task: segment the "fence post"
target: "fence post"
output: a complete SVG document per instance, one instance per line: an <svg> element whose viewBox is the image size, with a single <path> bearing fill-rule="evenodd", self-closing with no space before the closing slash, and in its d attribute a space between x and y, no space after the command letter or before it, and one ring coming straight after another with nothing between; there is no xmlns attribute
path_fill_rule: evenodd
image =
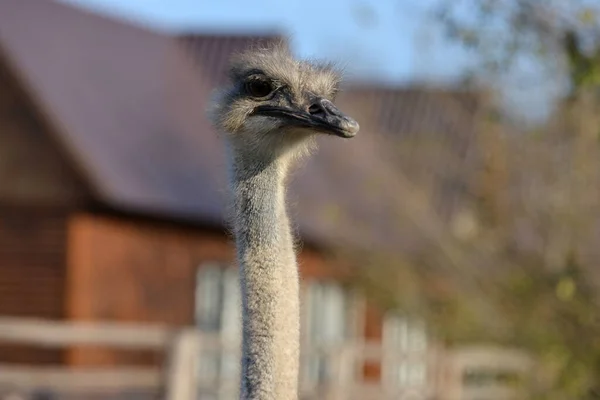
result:
<svg viewBox="0 0 600 400"><path fill-rule="evenodd" d="M197 382L197 364L200 357L201 344L200 336L197 330L193 329L186 329L177 334L172 345L167 373L166 396L166 400L193 400L197 398L198 387Z"/></svg>
<svg viewBox="0 0 600 400"><path fill-rule="evenodd" d="M348 394L352 391L351 387L354 383L352 379L349 379L348 373L348 369L353 370L351 349L347 346L341 346L326 351L327 357L327 361L330 371L330 375L325 387L325 393L324 395L327 400L340 400L346 398Z"/></svg>

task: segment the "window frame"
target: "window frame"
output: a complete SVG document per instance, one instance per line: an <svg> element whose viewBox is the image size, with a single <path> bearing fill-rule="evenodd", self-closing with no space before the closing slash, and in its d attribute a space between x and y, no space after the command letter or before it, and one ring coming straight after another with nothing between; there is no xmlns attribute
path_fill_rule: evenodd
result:
<svg viewBox="0 0 600 400"><path fill-rule="evenodd" d="M200 380L204 382L208 381L220 387L233 379L237 380L241 371L240 363L242 340L242 329L240 296L239 273L237 267L229 262L211 260L199 263L196 269L196 280L194 298L194 326L201 332L219 336L225 344L225 348L217 352L211 352L198 355L202 361L198 363L198 369L197 373ZM207 298L202 298L202 274L215 272L217 282L211 282L218 287L215 291L218 298L211 300L212 304L217 306L216 314L218 321L214 326L207 329L199 325L199 305ZM236 309L238 323L233 324L233 329L226 327L226 307L235 307L228 310ZM228 285L235 281L235 285L229 287L237 287L238 296L228 293ZM238 303L232 306L232 299ZM238 302L234 299L238 297ZM238 333L233 333L235 329Z"/></svg>
<svg viewBox="0 0 600 400"><path fill-rule="evenodd" d="M423 399L432 388L434 370L430 361L433 348L433 342L429 331L424 321L419 318L396 312L389 312L384 315L381 343L382 349L382 361L381 365L382 371L382 384L395 392L414 392L423 393ZM416 382L411 382L411 368L423 368L423 377ZM422 336L423 343L416 348L412 349L410 336L416 332ZM402 368L406 368L405 378L400 377ZM403 337L397 337L399 330L404 330Z"/></svg>
<svg viewBox="0 0 600 400"><path fill-rule="evenodd" d="M348 363L341 362L344 369L341 373L343 378L355 381L362 372L362 365L354 354L354 349L362 348L364 337L365 309L366 305L364 297L360 291L346 285L343 281L331 279L314 279L303 282L301 289L301 332L302 342L301 346L303 350L301 368L301 381L303 386L313 389L326 382L318 373L310 372L313 349L316 345L310 334L313 328L313 320L310 307L311 285L334 285L340 287L345 294L346 303L345 310L346 314L345 333L342 345L342 357L348 356L352 357L352 362Z"/></svg>

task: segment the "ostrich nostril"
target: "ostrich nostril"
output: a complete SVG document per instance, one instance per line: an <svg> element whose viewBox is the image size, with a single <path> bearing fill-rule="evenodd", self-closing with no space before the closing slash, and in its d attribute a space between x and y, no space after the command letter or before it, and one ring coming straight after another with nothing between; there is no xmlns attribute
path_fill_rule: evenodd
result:
<svg viewBox="0 0 600 400"><path fill-rule="evenodd" d="M324 117L326 116L326 112L322 105L318 104L312 104L308 109L308 113L311 115L320 117Z"/></svg>

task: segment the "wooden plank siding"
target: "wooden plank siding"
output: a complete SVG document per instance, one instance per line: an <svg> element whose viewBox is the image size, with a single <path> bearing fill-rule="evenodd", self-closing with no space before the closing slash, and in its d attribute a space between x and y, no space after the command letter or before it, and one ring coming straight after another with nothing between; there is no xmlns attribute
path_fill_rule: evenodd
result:
<svg viewBox="0 0 600 400"><path fill-rule="evenodd" d="M67 231L66 216L63 211L22 207L0 207L0 315L26 317L39 317L53 319L60 319L64 317L66 238ZM45 350L24 346L4 345L0 344L0 362L31 363L59 363L62 359L62 351L54 350Z"/></svg>
<svg viewBox="0 0 600 400"><path fill-rule="evenodd" d="M69 224L67 311L70 320L163 323L176 327L194 324L194 301L197 269L205 262L216 262L225 265L233 265L235 253L230 238L221 233L179 227L174 225L81 213L71 217ZM140 352L125 354L112 350L79 349L69 351L68 362L77 365L136 364L158 363L157 355ZM298 255L302 280L340 278L340 271L329 265L313 251L305 249Z"/></svg>
<svg viewBox="0 0 600 400"><path fill-rule="evenodd" d="M67 217L69 210L81 204L87 196L84 186L50 135L43 117L37 110L5 61L0 48L0 136L0 315L50 318L59 319L64 317L64 294L66 267L66 255ZM62 351L53 351L21 346L0 344L0 362L37 363L58 363L62 361Z"/></svg>
<svg viewBox="0 0 600 400"><path fill-rule="evenodd" d="M71 320L162 323L174 326L192 325L194 317L194 301L196 268L204 261L221 261L231 264L234 252L222 235L144 221L131 221L122 218L95 216L88 213L71 216L69 227L67 313ZM75 348L69 351L68 362L74 365L106 365L117 364L140 365L155 364L162 361L160 354L145 351L125 352L105 349Z"/></svg>
<svg viewBox="0 0 600 400"><path fill-rule="evenodd" d="M381 343L383 339L383 321L384 317L380 309L370 302L367 305L365 312L364 335L364 340L367 342ZM363 373L364 377L367 382L378 382L381 380L382 372L382 366L378 359L375 361L371 360L366 360L363 369Z"/></svg>

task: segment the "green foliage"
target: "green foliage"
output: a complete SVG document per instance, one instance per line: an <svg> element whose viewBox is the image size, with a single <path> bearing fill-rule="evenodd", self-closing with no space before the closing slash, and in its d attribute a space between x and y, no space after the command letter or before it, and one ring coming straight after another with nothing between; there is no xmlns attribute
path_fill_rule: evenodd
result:
<svg viewBox="0 0 600 400"><path fill-rule="evenodd" d="M577 37L577 32L570 30L565 33L564 46L565 52L569 65L569 74L573 92L588 88L600 88L600 45L587 52L583 49L581 44Z"/></svg>
<svg viewBox="0 0 600 400"><path fill-rule="evenodd" d="M448 38L463 45L477 55L480 62L478 66L481 73L501 74L513 70L518 61L537 59L548 70L560 69L561 60L566 59L568 66L566 73L574 90L600 85L600 6L581 0L560 1L554 2L535 0L510 0L504 1L482 0L444 0L436 11L436 18L443 23Z"/></svg>
<svg viewBox="0 0 600 400"><path fill-rule="evenodd" d="M424 318L436 336L451 346L483 341L520 348L535 356L538 363L528 400L600 400L600 275L597 271L598 252L596 235L600 226L600 149L591 133L600 129L598 100L577 94L553 120L531 133L503 133L498 120L490 120L480 133L481 164L476 174L464 174L470 191L463 205L472 208L477 224L477 234L458 238L453 233L451 224L437 219L432 207L422 220L411 202L411 191L401 192L398 206L416 222L415 237L427 232L419 251L408 250L400 257L395 253L373 255L369 250L357 259L357 281L386 309L395 309ZM432 168L436 162L445 166L460 162L442 151L435 152L435 161L424 150L419 158L423 168ZM404 143L406 152L415 152L428 147L416 140L413 144ZM411 189L421 193L414 198L423 198L428 192L416 185Z"/></svg>

